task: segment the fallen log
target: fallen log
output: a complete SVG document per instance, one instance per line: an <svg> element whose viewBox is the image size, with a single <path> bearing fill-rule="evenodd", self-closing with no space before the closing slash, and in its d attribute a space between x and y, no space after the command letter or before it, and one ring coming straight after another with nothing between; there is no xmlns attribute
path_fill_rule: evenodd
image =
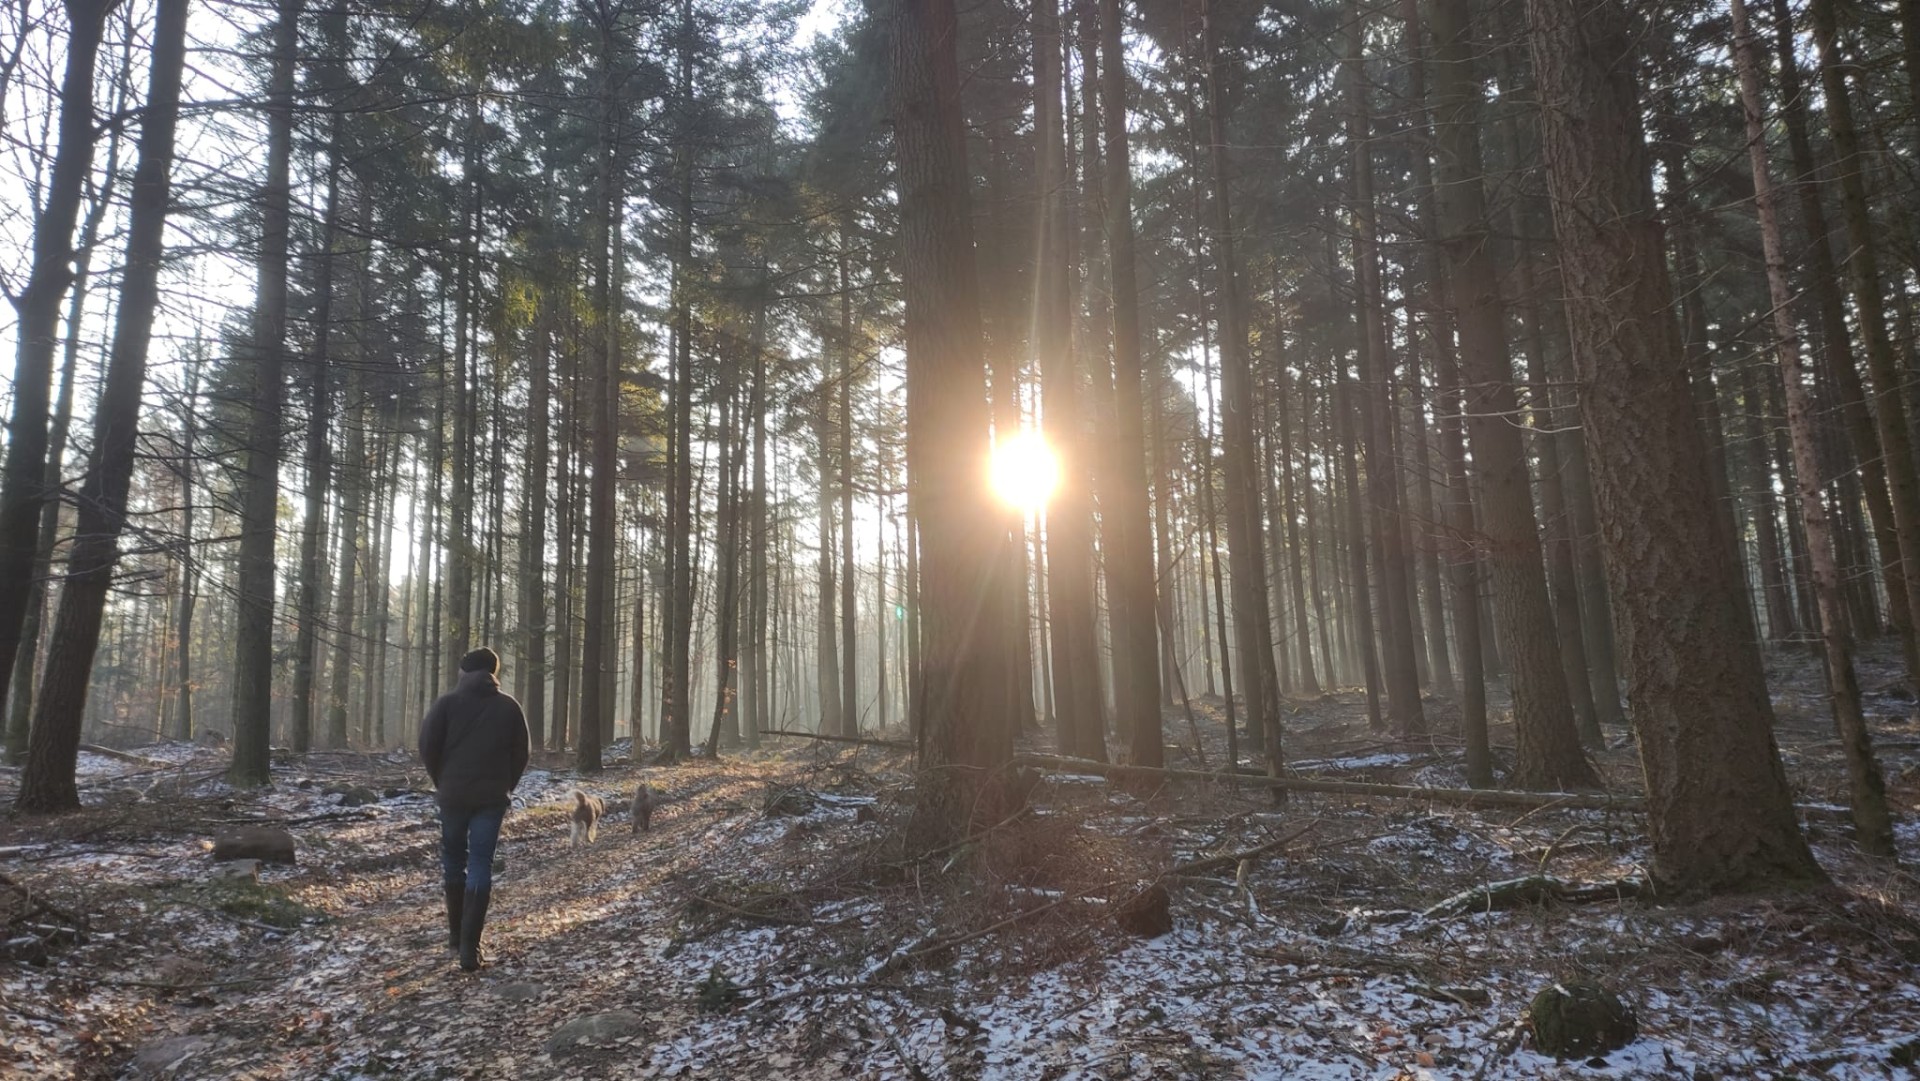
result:
<svg viewBox="0 0 1920 1081"><path fill-rule="evenodd" d="M810 739L820 741L835 742L903 750L913 750L915 745L906 741L840 736L789 730L773 730L761 729L760 734L767 736Z"/></svg>
<svg viewBox="0 0 1920 1081"><path fill-rule="evenodd" d="M170 768L173 764L155 759L98 745L83 743L79 745L78 750L96 755L153 769Z"/></svg>
<svg viewBox="0 0 1920 1081"><path fill-rule="evenodd" d="M1160 778L1221 782L1231 779L1235 784L1325 794L1420 800L1464 806L1492 806L1630 811L1644 811L1644 800L1638 797L1616 796L1603 793L1569 793L1427 787L1287 776L1274 777L1258 774L1136 767L1061 756L1024 754L1014 756L1013 763L1044 770L1093 774L1111 779L1134 777L1145 779Z"/></svg>

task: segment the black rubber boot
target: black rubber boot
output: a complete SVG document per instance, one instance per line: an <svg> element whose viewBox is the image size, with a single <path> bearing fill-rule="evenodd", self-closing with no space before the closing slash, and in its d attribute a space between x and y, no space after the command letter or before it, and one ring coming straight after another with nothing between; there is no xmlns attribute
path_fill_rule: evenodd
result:
<svg viewBox="0 0 1920 1081"><path fill-rule="evenodd" d="M470 972L478 970L482 966L483 958L480 942L490 897L490 890L466 890L463 900L462 921L460 927L459 962L461 969Z"/></svg>
<svg viewBox="0 0 1920 1081"><path fill-rule="evenodd" d="M460 885L444 884L444 889L448 929L447 948L456 952L460 949L462 920L464 908L465 889L464 884Z"/></svg>

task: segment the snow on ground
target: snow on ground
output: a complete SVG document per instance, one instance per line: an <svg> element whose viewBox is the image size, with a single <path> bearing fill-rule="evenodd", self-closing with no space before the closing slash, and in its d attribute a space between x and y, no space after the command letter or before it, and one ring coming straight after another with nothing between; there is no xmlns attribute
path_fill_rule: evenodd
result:
<svg viewBox="0 0 1920 1081"><path fill-rule="evenodd" d="M1258 793L1187 785L1148 798L1093 777L1054 777L1036 790L1037 812L928 859L909 859L894 843L910 797L904 763L884 751L810 746L672 768L620 768L584 782L556 760L528 772L508 820L489 936L496 963L474 978L458 974L442 944L433 803L406 755L318 755L276 763L276 785L260 794L229 790L216 751L167 744L135 751L150 764L91 754L82 760L89 810L66 819L0 824L0 874L86 918L86 940L50 949L43 965L0 960L0 1074L8 1077L505 1078L1222 1079L1913 1079L1920 1048L1920 922L1909 873L1860 861L1828 818L1809 823L1838 889L1670 905L1628 899L1428 917L1421 912L1456 892L1542 871L1572 882L1603 883L1643 876L1649 853L1634 817L1593 811L1459 810L1403 802L1300 797L1277 809ZM1637 1012L1640 1039L1600 1060L1562 1063L1535 1053L1520 1018L1535 992L1577 978L1616 988ZM1320 742L1296 741L1297 766L1409 783L1457 784L1458 751L1446 745L1358 750L1351 695L1308 706ZM302 863L262 873L267 909L210 891L210 836L234 822L280 821L299 839ZM1821 728L1783 722L1782 744L1807 804L1844 794ZM1920 754L1883 731L1904 860L1920 859L1920 822L1912 812ZM1153 880L1169 887L1173 932L1147 940L1120 931L1114 913ZM609 800L600 844L576 850L565 844L566 793L577 785ZM642 776L666 797L649 834L630 834L624 799ZM1292 837L1281 849L1238 866L1174 876L1171 867ZM816 796L775 815L767 797L790 787ZM1601 762L1615 782L1632 772L1629 746ZM0 930L20 902L0 883ZM375 802L347 807L354 785L372 789Z"/></svg>

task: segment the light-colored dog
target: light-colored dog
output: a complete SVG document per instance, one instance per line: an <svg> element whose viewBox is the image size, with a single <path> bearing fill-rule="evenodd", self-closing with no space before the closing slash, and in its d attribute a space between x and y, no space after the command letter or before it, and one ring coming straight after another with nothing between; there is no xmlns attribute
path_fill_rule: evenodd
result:
<svg viewBox="0 0 1920 1081"><path fill-rule="evenodd" d="M571 815L570 842L573 846L592 843L597 839L598 823L604 812L604 801L579 789L573 789L571 794L575 802Z"/></svg>

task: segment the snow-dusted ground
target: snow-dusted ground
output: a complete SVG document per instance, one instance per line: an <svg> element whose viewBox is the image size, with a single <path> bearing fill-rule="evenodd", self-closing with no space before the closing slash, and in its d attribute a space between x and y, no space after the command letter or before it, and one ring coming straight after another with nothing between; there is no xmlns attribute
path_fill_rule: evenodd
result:
<svg viewBox="0 0 1920 1081"><path fill-rule="evenodd" d="M906 860L892 845L907 777L884 751L781 747L769 756L654 770L616 769L583 785L620 807L639 775L668 796L649 835L635 836L616 812L593 849L569 849L562 817L572 773L531 770L508 822L489 938L498 962L475 978L458 973L441 944L433 805L404 757L318 757L277 767L275 787L257 796L226 790L214 752L169 745L139 750L153 765L83 755L88 813L48 823L11 822L0 835L0 873L88 917L91 935L36 966L0 960L0 1076L259 1078L873 1078L1001 1079L1906 1078L1920 1054L1920 912L1911 875L1857 860L1832 822L1814 822L1816 843L1840 890L1665 906L1630 900L1429 918L1417 913L1459 890L1541 870L1584 883L1638 876L1648 853L1634 818L1581 811L1491 811L1302 797L1276 810L1262 796L1183 787L1149 803L1094 778L1052 777L1034 793L1039 813L935 860ZM302 863L262 875L311 914L287 930L221 910L203 891L213 830L252 817L290 822ZM1575 977L1615 987L1637 1011L1641 1038L1602 1060L1561 1063L1534 1053L1519 1021L1534 992ZM1352 751L1332 738L1355 710L1351 697L1314 707L1325 744L1298 750L1316 772L1451 785L1459 768L1446 746ZM1295 835L1279 852L1218 874L1169 878L1173 933L1142 941L1114 925L1116 903L1180 862ZM1895 731L1884 758L1901 809L1902 856L1920 858L1912 801L1920 757ZM768 816L761 808L776 782L825 794L804 815ZM1790 765L1821 759L1819 727L1782 737ZM331 782L369 785L381 799L354 809L323 789ZM583 1043L554 1043L563 1024L610 1014ZM1824 766L1796 778L1809 802L1833 797ZM1632 765L1626 749L1608 763L1616 777Z"/></svg>

